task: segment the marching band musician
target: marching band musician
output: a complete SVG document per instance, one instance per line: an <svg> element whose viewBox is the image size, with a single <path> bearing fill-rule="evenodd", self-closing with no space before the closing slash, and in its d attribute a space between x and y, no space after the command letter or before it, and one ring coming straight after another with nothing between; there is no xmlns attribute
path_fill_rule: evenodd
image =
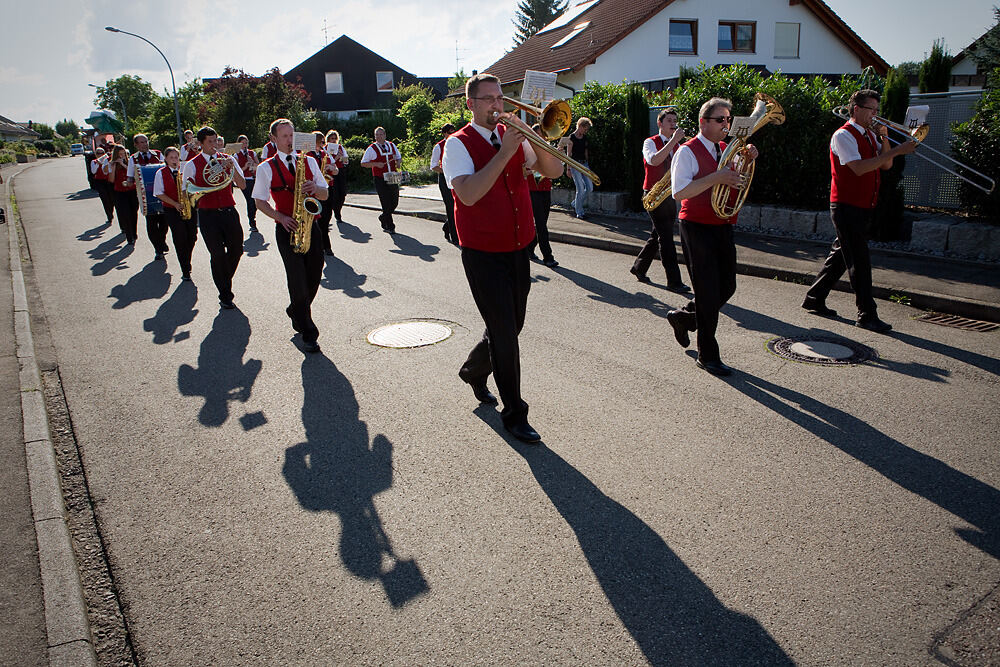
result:
<svg viewBox="0 0 1000 667"><path fill-rule="evenodd" d="M317 165L322 165L325 155L327 164L322 169L322 174L327 185L328 190L335 174L339 171L336 165L327 152L325 135L320 131L315 131L315 150L310 151L306 154L316 160ZM330 234L330 223L333 213L331 200L329 196L322 204L322 210L317 220L321 233L324 255L333 256Z"/></svg>
<svg viewBox="0 0 1000 667"><path fill-rule="evenodd" d="M128 167L128 151L123 145L113 144L110 160L102 168L112 184L114 195L114 203L115 211L118 217L120 229L126 238L126 242L130 245L134 245L137 237L137 217L138 201L134 186L130 185L127 173Z"/></svg>
<svg viewBox="0 0 1000 667"><path fill-rule="evenodd" d="M205 167L212 162L229 162L228 167L233 170L232 183L228 186L202 196L197 202L198 225L203 239L210 253L210 262L213 278L219 292L220 306L225 309L235 308L233 301L232 280L243 252L243 235L232 192L232 184L241 189L247 186L238 164L230 155L217 153L216 130L205 125L196 134L202 150L183 166L183 180L185 185L190 182L199 187L207 187L211 185L205 178Z"/></svg>
<svg viewBox="0 0 1000 667"><path fill-rule="evenodd" d="M252 194L255 176L255 171L259 163L256 152L249 149L249 138L245 135L240 135L237 140L244 146L235 156L236 160L240 167L247 185L242 189L246 202L246 207L250 232L258 231L256 225L256 217L257 209Z"/></svg>
<svg viewBox="0 0 1000 667"><path fill-rule="evenodd" d="M194 133L192 130L188 129L183 134L185 143L180 148L180 162L186 162L191 159L200 152L200 147L196 141Z"/></svg>
<svg viewBox="0 0 1000 667"><path fill-rule="evenodd" d="M335 163L338 170L330 184L332 207L335 221L339 223L343 222L342 215L342 209L346 199L347 191L347 177L346 168L350 162L346 149L340 143L340 134L335 130L330 130L326 136L326 148L331 160Z"/></svg>
<svg viewBox="0 0 1000 667"><path fill-rule="evenodd" d="M150 149L148 138L145 134L136 134L133 140L135 151L129 158L127 173L130 183L135 189L135 173L136 167L163 163L163 156L161 152L155 149ZM162 213L147 212L145 216L147 235L155 251L155 259L159 260L164 259L163 255L170 251L166 241L168 226L166 219Z"/></svg>
<svg viewBox="0 0 1000 667"><path fill-rule="evenodd" d="M472 76L466 83L466 105L472 111L473 121L446 139L443 162L445 177L455 196L455 220L464 269L473 297L486 325L482 340L473 348L459 373L459 378L471 385L475 396L481 403L497 403L496 397L487 389L486 380L493 372L503 405L501 416L505 429L515 437L526 442L538 442L542 438L527 422L528 406L521 395L518 335L523 327L530 284L529 246L535 235L530 199L524 168L533 168L545 177L558 178L563 172L563 165L553 154L535 150L524 138L531 130L512 114L503 112L503 95L497 77L485 73ZM497 124L501 119L513 129Z"/></svg>
<svg viewBox="0 0 1000 667"><path fill-rule="evenodd" d="M630 271L641 282L650 282L646 274L658 250L667 277L667 289L676 292L686 292L690 290L682 281L674 244L674 227L677 210L674 197L667 197L657 208L648 212L652 227L650 237L636 258ZM645 196L670 169L671 159L685 138L685 132L678 126L676 108L668 107L659 112L657 119L658 133L644 141L642 152L644 171L643 195Z"/></svg>
<svg viewBox="0 0 1000 667"><path fill-rule="evenodd" d="M384 128L380 126L374 130L374 142L366 150L362 158L361 167L371 169L376 190L381 204L382 212L379 217L382 230L391 234L396 233L392 215L398 205L399 195L399 184L385 182L385 174L389 172L398 172L402 158L400 153L393 142L386 141L386 134Z"/></svg>
<svg viewBox="0 0 1000 667"><path fill-rule="evenodd" d="M457 245L458 241L455 234L454 211L454 199L445 179L443 169L441 164L446 140L455 130L454 124L448 123L441 127L442 139L436 143L432 151L430 169L438 174L438 184L445 207L447 219L443 226L443 230L446 241Z"/></svg>
<svg viewBox="0 0 1000 667"><path fill-rule="evenodd" d="M311 304L318 290L322 275L323 259L320 230L314 219L312 223L310 248L305 254L296 253L291 247L291 235L300 224L293 218L297 159L293 150L294 126L289 119L277 119L271 125L269 131L271 140L276 147L275 155L259 165L253 195L258 209L265 215L275 220L275 239L285 268L290 304L286 309L294 330L301 334L304 352L317 353L321 350L317 342L319 333L311 314ZM305 174L302 189L305 194L324 201L328 198L327 184L315 159L307 155L304 161Z"/></svg>
<svg viewBox="0 0 1000 667"><path fill-rule="evenodd" d="M261 151L261 162L268 159L273 156L276 152L276 147L273 141L269 140L264 146Z"/></svg>
<svg viewBox="0 0 1000 667"><path fill-rule="evenodd" d="M833 134L830 144L831 181L830 202L831 218L837 234L822 268L802 303L803 308L814 314L830 317L836 316L836 312L825 305L825 301L831 290L846 270L855 295L857 310L856 326L879 333L887 333L893 327L879 318L872 292L872 276L868 242L868 236L879 191L880 171L890 169L895 156L913 153L919 145L915 142L907 140L892 148L888 145L887 127L880 123L878 136L870 129L877 112L881 96L875 91L864 88L852 94L849 104L850 120Z"/></svg>
<svg viewBox="0 0 1000 667"><path fill-rule="evenodd" d="M95 151L95 156L90 165L91 174L93 174L95 187L100 197L107 219L107 224L112 224L114 213L114 193L112 183L108 174L103 168L109 159L108 155L103 147L97 147Z"/></svg>
<svg viewBox="0 0 1000 667"><path fill-rule="evenodd" d="M547 222L551 208L551 199L552 179L530 171L527 176L527 180L531 202L533 218L536 230L536 237L530 246L531 260L539 261L534 251L536 247L540 248L542 253L541 262L546 266L552 268L556 267L560 264L554 259L548 233ZM540 124L536 123L531 128L536 134L545 139Z"/></svg>
<svg viewBox="0 0 1000 667"><path fill-rule="evenodd" d="M727 218L718 217L712 206L712 188L717 184L738 188L743 178L732 168L719 170L718 166L732 119L732 102L721 98L713 98L703 104L699 113L699 133L680 148L671 160L671 175L674 199L681 201L680 220L680 234L694 295L683 309L671 310L666 316L681 347L690 345L689 331L697 331L698 355L696 365L714 375L727 377L733 370L723 363L715 335L721 308L736 291L736 250L733 235L737 214ZM755 160L759 152L752 144L747 144L747 159Z"/></svg>
<svg viewBox="0 0 1000 667"><path fill-rule="evenodd" d="M164 205L164 215L171 233L173 243L182 272L182 280L191 282L191 258L197 239L197 223L193 215L189 220L181 219L177 175L180 168L179 151L176 147L170 146L164 150L165 166L158 171L154 178L153 193Z"/></svg>

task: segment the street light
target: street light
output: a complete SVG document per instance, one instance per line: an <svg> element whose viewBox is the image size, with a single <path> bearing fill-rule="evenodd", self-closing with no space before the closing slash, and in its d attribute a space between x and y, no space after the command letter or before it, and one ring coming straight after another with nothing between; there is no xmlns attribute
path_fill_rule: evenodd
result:
<svg viewBox="0 0 1000 667"><path fill-rule="evenodd" d="M117 89L118 88L109 88L114 91L116 98L121 106L123 114L123 122L124 128L126 135L128 132L128 125L126 109L123 101ZM100 87L89 82L88 86L98 89Z"/></svg>
<svg viewBox="0 0 1000 667"><path fill-rule="evenodd" d="M184 141L180 118L179 107L176 94L176 90L173 72L169 62L161 50L153 43L140 35L122 30L109 26L104 29L110 32L126 34L140 39L144 41L154 48L163 58L168 68L170 75L173 94L173 101L175 110L176 128L178 133L179 145L183 145Z"/></svg>

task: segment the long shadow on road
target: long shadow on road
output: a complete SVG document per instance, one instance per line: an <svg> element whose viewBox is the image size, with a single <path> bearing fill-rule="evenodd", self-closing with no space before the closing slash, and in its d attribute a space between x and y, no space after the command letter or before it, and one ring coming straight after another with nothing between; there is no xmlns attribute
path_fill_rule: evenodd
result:
<svg viewBox="0 0 1000 667"><path fill-rule="evenodd" d="M336 256L325 256L325 261L321 286L326 289L343 292L347 296L354 298L375 298L382 295L377 291L361 289L367 280L367 275L356 273L351 266Z"/></svg>
<svg viewBox="0 0 1000 667"><path fill-rule="evenodd" d="M372 234L348 222L347 221L334 223L342 238L357 243L368 243L372 238Z"/></svg>
<svg viewBox="0 0 1000 667"><path fill-rule="evenodd" d="M809 396L740 371L726 382L730 386L844 452L901 487L937 505L960 519L973 525L974 529L956 528L955 532L966 541L996 558L1000 557L1000 491L932 457L909 447L853 416Z"/></svg>
<svg viewBox="0 0 1000 667"><path fill-rule="evenodd" d="M440 252L440 247L436 245L432 245L424 244L416 239L401 233L397 232L391 236L396 248L390 250L391 253L398 254L405 256L414 256L426 262L434 262L434 256Z"/></svg>
<svg viewBox="0 0 1000 667"><path fill-rule="evenodd" d="M126 260L134 250L134 246L127 244L123 245L125 238L122 233L112 238L87 251L89 257L97 261L91 268L92 276L103 276L113 270L123 270L127 268Z"/></svg>
<svg viewBox="0 0 1000 667"><path fill-rule="evenodd" d="M629 292L613 285L560 265L551 270L567 278L583 289L591 292L590 299L623 308L645 309L655 315L665 318L667 314L673 307L643 292ZM677 299L680 304L686 303L688 297L678 295Z"/></svg>
<svg viewBox="0 0 1000 667"><path fill-rule="evenodd" d="M153 260L130 278L126 283L114 286L111 290L108 298L117 299L111 308L121 309L139 301L157 299L162 298L170 288L171 277L166 270L166 262L162 260Z"/></svg>
<svg viewBox="0 0 1000 667"><path fill-rule="evenodd" d="M143 321L143 330L153 334L153 344L161 344L184 341L190 337L190 331L176 332L179 328L193 321L198 312L194 307L197 302L198 295L197 288L193 282L181 282L168 299L162 302L155 315Z"/></svg>
<svg viewBox="0 0 1000 667"><path fill-rule="evenodd" d="M250 339L251 329L248 318L238 309L220 310L213 323L212 328L201 344L197 369L185 363L178 368L178 389L183 396L203 396L205 401L198 418L203 425L213 427L221 426L229 417L229 403L236 400L246 403L250 398L253 386L262 368L262 361L254 359L242 360ZM244 429L252 428L253 424L243 423Z"/></svg>
<svg viewBox="0 0 1000 667"><path fill-rule="evenodd" d="M359 408L352 385L331 360L321 355L309 355L303 360L301 369L304 394L302 417L307 441L287 448L282 472L289 486L304 509L315 512L328 511L338 514L341 524L340 557L347 570L360 579L380 582L391 605L398 608L427 591L428 586L415 561L400 558L396 555L374 504L374 496L390 488L393 480L392 443L381 433L370 441L366 422L359 419ZM387 570L382 565L386 557L391 564Z"/></svg>
<svg viewBox="0 0 1000 667"><path fill-rule="evenodd" d="M261 232L252 230L244 242L244 252L247 257L257 257L262 253L267 251L270 245Z"/></svg>
<svg viewBox="0 0 1000 667"><path fill-rule="evenodd" d="M93 228L87 230L78 235L76 239L85 242L96 240L101 237L106 230L110 229L112 223L109 221L105 221L105 222Z"/></svg>

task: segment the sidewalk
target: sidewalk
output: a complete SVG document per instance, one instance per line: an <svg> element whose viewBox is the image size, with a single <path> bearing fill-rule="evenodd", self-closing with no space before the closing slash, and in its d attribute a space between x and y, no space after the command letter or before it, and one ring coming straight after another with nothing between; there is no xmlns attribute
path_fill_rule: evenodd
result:
<svg viewBox="0 0 1000 667"><path fill-rule="evenodd" d="M874 296L884 299L905 295L914 307L1000 323L1000 265L871 248ZM829 243L808 240L753 234L736 231L739 274L808 284L813 280L829 250ZM548 223L551 241L598 248L634 256L649 237L650 225L647 218L590 214L586 221L577 220L564 210L553 208ZM397 213L443 222L445 218L444 206L436 185L402 187ZM370 210L381 210L375 193L350 193L346 202L348 206ZM656 282L662 281L654 263L649 276ZM837 290L851 291L845 279L838 284ZM623 259L623 272L631 264ZM681 248L675 237L678 253Z"/></svg>

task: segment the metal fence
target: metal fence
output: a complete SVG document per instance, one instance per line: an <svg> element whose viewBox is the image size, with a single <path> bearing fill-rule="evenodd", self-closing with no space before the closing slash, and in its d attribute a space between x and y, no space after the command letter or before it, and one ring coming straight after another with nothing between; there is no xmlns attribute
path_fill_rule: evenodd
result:
<svg viewBox="0 0 1000 667"><path fill-rule="evenodd" d="M907 155L902 183L904 190L904 200L907 205L911 205L957 209L961 206L960 191L960 179L920 157ZM981 91L970 92L910 95L910 105L928 105L930 109L927 119L930 128L924 144L950 155L950 143L953 135L951 129L952 124L970 119L974 114L974 108L982 95ZM922 150L923 154L950 167L944 159L930 151ZM900 137L891 133L896 140Z"/></svg>

